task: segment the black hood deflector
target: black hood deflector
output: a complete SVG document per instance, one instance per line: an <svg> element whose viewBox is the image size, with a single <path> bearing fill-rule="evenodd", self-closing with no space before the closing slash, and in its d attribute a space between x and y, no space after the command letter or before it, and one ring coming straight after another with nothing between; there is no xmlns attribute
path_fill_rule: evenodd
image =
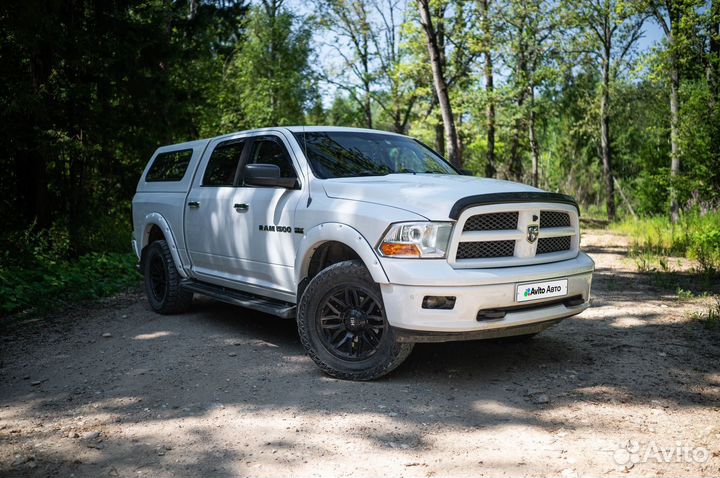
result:
<svg viewBox="0 0 720 478"><path fill-rule="evenodd" d="M573 197L564 194L548 192L510 192L508 193L497 193L469 196L461 199L456 202L451 209L449 216L452 219L457 220L464 209L469 207L494 204L511 203L538 202L560 203L572 205L577 209L579 214L579 208L577 203Z"/></svg>

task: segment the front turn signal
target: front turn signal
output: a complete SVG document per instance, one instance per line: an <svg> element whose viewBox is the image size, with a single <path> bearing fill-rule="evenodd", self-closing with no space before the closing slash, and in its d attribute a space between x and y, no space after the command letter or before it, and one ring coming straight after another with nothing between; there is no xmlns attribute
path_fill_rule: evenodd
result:
<svg viewBox="0 0 720 478"><path fill-rule="evenodd" d="M399 257L420 257L421 253L417 246L414 244L390 243L386 242L380 245L380 249L381 253L385 256L392 257L392 256Z"/></svg>
<svg viewBox="0 0 720 478"><path fill-rule="evenodd" d="M385 257L414 258L444 258L447 252L452 225L448 222L431 222L419 222L397 223L390 226L384 235L377 248L380 254Z"/></svg>

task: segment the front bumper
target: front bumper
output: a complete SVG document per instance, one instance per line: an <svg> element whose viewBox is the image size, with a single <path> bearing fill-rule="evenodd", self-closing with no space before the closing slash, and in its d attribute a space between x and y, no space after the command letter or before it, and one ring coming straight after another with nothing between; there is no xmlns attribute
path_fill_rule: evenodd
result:
<svg viewBox="0 0 720 478"><path fill-rule="evenodd" d="M457 280L450 271L442 280L435 277L427 281L434 285L396 284L390 276L391 284L380 284L389 324L395 329L400 340L409 341L441 341L499 337L538 332L568 317L578 314L590 306L590 292L594 263L587 255L581 253L576 258L555 263L498 269L484 269L477 272L477 284L470 286L472 270L457 271L462 275L462 285L442 286L436 285L440 280L447 284L458 284ZM519 303L515 301L517 283L552 279L568 279L568 290L566 296ZM455 306L451 309L423 309L422 303L425 296L456 296ZM500 318L478 320L478 312L487 310L501 311L505 314Z"/></svg>

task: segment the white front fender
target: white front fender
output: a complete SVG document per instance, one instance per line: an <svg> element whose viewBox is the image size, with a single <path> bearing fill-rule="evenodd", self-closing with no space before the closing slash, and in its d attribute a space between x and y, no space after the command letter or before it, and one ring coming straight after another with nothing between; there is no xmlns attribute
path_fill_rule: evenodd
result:
<svg viewBox="0 0 720 478"><path fill-rule="evenodd" d="M375 282L383 284L389 282L384 270L381 265L379 260L372 247L364 237L358 231L351 227L340 223L324 223L306 231L300 243L295 262L295 276L297 285L307 276L311 257L316 249L326 242L332 241L339 242L349 247L356 252L366 266Z"/></svg>
<svg viewBox="0 0 720 478"><path fill-rule="evenodd" d="M180 259L175 238L168 223L161 214L154 212L145 216L144 227L142 238L142 242L140 246L140 252L148 245L150 232L153 226L159 226L170 249L171 254L177 270L180 275L184 278L188 277L186 272Z"/></svg>

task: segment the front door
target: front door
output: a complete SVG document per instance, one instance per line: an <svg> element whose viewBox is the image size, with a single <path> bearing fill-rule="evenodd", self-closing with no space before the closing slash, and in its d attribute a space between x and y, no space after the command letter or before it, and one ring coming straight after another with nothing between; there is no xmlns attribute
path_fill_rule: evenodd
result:
<svg viewBox="0 0 720 478"><path fill-rule="evenodd" d="M259 187L245 185L242 173L243 166L248 163L273 164L279 166L282 177L297 178L296 168L281 137L274 134L218 143L211 152L202 176L198 174L187 201L186 218L186 236L194 274L200 279L225 286L287 300L295 294L294 267L296 248L302 233L296 231L294 221L295 209L302 193L301 188Z"/></svg>

